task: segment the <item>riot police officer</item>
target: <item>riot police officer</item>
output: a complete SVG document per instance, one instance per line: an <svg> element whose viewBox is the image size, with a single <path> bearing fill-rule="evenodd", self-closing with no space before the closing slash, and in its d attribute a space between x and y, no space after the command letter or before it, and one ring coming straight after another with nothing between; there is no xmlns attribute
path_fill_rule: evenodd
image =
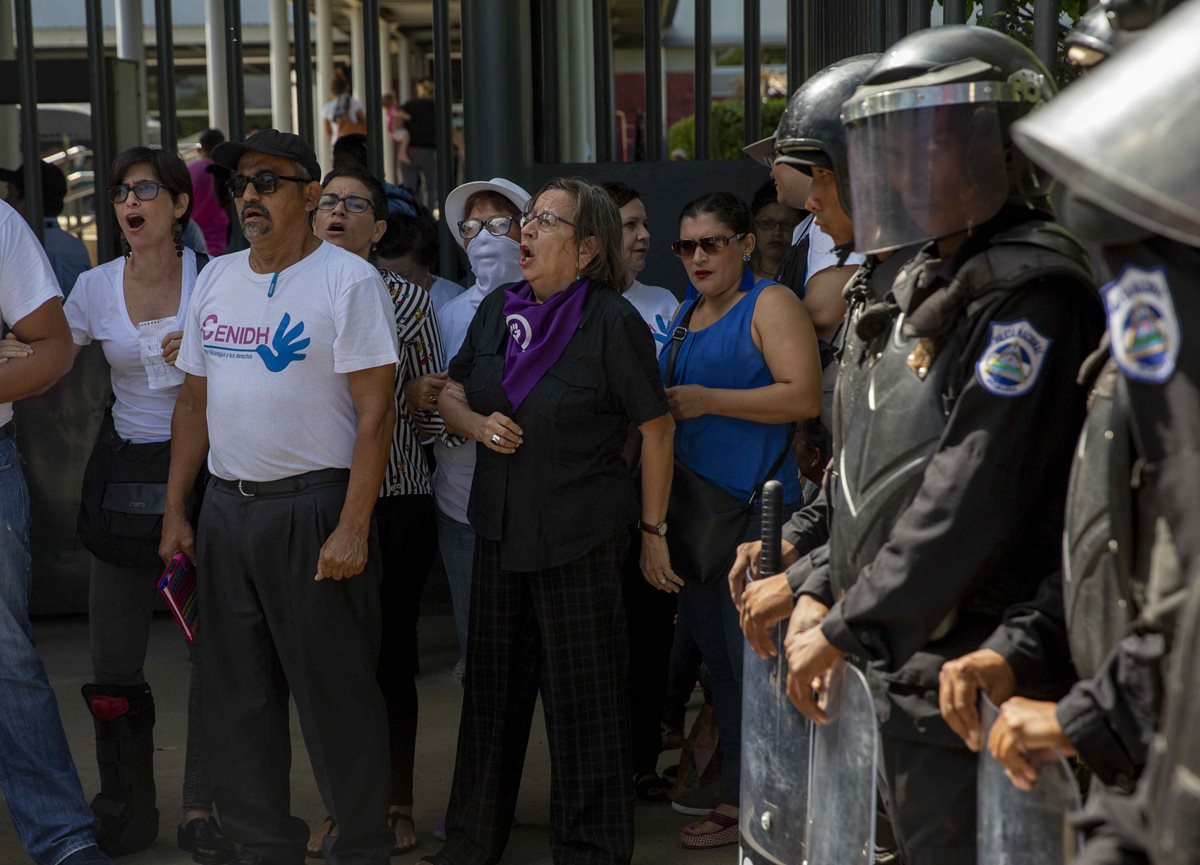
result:
<svg viewBox="0 0 1200 865"><path fill-rule="evenodd" d="M744 862L801 861L804 855L805 826L793 809L806 799L808 741L804 721L782 695L782 679L775 664L764 664L747 653L743 675L742 837ZM849 206L845 137L840 120L841 105L864 79L880 55L870 54L844 59L816 73L790 98L773 140L774 175L786 172L805 177L805 207L813 213L815 224L829 234L837 248L849 250L853 242L853 226L846 210ZM823 493L817 500L792 516L783 546L792 568L789 572L746 583L747 568L758 566L762 542L741 545L729 578L731 591L749 647L763 660L780 654L780 628L775 626L793 611L793 589L809 571L808 552L824 543L827 533ZM752 818L770 807L787 811L790 825L776 828ZM773 759L758 759L764 748ZM848 325L844 321L838 330L845 334ZM816 604L806 596L801 604Z"/></svg>
<svg viewBox="0 0 1200 865"><path fill-rule="evenodd" d="M1012 147L1009 126L1055 93L1049 73L1027 49L1006 36L983 28L946 26L911 34L884 55L842 110L847 136L856 249L877 254L922 241L926 245L901 271L883 301L867 308L855 329L865 342L861 368L867 397L837 407L834 426L842 432L840 453L829 483L830 531L827 568L815 571L805 588L826 582L831 609L820 625L788 636L789 694L801 712L821 723L827 719L810 686L844 656L865 669L876 697L882 744L881 788L904 860L911 865L975 862L975 757L943 721L937 706L937 674L944 661L979 646L1013 602L1032 597L1041 581L1056 569L1069 455L1083 417L1085 395L1074 374L1101 331L1091 272L1081 245L1051 221L1048 180Z"/></svg>
<svg viewBox="0 0 1200 865"><path fill-rule="evenodd" d="M773 139L775 163L808 178L805 207L812 212L817 225L829 233L836 247L848 249L853 243L853 224L849 215L849 183L844 129L840 120L841 106L863 80L880 55L870 54L846 58L816 73L791 96ZM784 529L784 562L790 566L786 573L746 584L747 569L757 569L762 542L742 544L729 575L730 588L749 646L761 657L774 656L778 652L771 628L792 613L794 592L812 569L806 555L825 544L828 526L823 492L810 505L793 515ZM849 335L861 303L852 307L840 330ZM856 274L850 285L866 285L869 280Z"/></svg>
<svg viewBox="0 0 1200 865"><path fill-rule="evenodd" d="M1088 79L1074 86L1045 114L1019 126L1020 142L1033 158L1061 176L1078 196L1096 204L1075 207L1080 231L1102 245L1112 279L1102 288L1109 333L1094 365L1105 364L1073 474L1066 539L1065 610L1073 659L1083 679L1056 705L1017 699L1005 704L989 744L1017 778L1032 776L1021 752L1047 744L1075 746L1107 787L1093 789L1080 823L1090 833L1083 862L1144 862L1151 847L1157 863L1195 862L1200 850L1195 833L1200 807L1191 778L1199 767L1194 750L1196 602L1178 615L1200 560L1200 506L1193 483L1200 466L1200 356L1189 337L1199 323L1200 189L1195 183L1193 153L1200 141L1194 83L1198 67L1189 35L1200 25L1200 4L1192 2ZM1033 656L1055 652L1052 602L1028 614L1017 613L995 640ZM1142 25L1171 4L1109 0L1112 25ZM1144 131L1160 128L1163 153L1146 153ZM1170 713L1151 750L1151 738L1161 724L1165 683ZM999 666L976 655L953 666ZM1120 628L1136 614L1136 620L1123 636Z"/></svg>

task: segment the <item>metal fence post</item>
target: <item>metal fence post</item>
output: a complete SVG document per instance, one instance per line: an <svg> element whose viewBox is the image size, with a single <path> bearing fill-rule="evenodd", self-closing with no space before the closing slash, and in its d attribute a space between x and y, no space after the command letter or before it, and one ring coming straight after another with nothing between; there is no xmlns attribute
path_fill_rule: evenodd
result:
<svg viewBox="0 0 1200 865"><path fill-rule="evenodd" d="M35 57L33 34L31 0L16 0L15 4L19 89L22 108L21 114L22 148L24 167L24 201L26 218L39 241L43 240L43 208L38 121L38 108Z"/></svg>
<svg viewBox="0 0 1200 865"><path fill-rule="evenodd" d="M160 124L160 141L163 149L173 153L178 151L178 130L176 120L176 110L174 68L173 24L171 0L155 0L157 67L158 109Z"/></svg>

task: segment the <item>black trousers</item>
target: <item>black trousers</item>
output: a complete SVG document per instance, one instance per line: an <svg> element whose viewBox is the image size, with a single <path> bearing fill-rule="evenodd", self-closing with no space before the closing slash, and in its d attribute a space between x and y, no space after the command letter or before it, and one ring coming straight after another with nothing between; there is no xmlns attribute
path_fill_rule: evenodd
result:
<svg viewBox="0 0 1200 865"><path fill-rule="evenodd" d="M413 778L419 705L415 678L419 672L417 627L422 592L435 558L437 549L437 530L433 500L431 495L400 495L379 498L375 510L381 556L382 645L377 670L377 679L386 704L390 739L391 805L408 806L413 805Z"/></svg>
<svg viewBox="0 0 1200 865"><path fill-rule="evenodd" d="M505 848L512 825L536 697L542 680L547 690L543 695L551 760L552 852L555 865L624 865L631 860L633 844L633 803L627 697L628 654L625 615L621 597L621 570L629 540L624 530L574 561L538 572L514 572L501 569L498 543L478 539L475 554L475 579L472 590L465 689L454 778L447 818L448 841L433 861L443 865L483 865L496 862Z"/></svg>
<svg viewBox="0 0 1200 865"><path fill-rule="evenodd" d="M388 797L387 726L384 702L375 679L380 634L378 546L373 532L366 571L349 580L314 581L320 546L337 525L346 490L345 481L313 485L299 492L248 497L210 485L197 531L201 648L204 667L202 711L210 749L214 794L229 836L274 865L301 865L309 832L304 821L290 815L289 773L291 764L288 697L294 698L308 751L329 811L339 824L339 835L327 843L327 859L334 865L385 865L393 843L384 821Z"/></svg>
<svg viewBox="0 0 1200 865"><path fill-rule="evenodd" d="M905 865L976 865L976 796L977 756L964 748L956 748L899 738L881 729L882 762L879 783L891 826Z"/></svg>
<svg viewBox="0 0 1200 865"><path fill-rule="evenodd" d="M661 726L669 663L671 658L676 604L675 594L654 589L644 578L640 567L641 531L634 533L623 571L623 592L629 635L629 700L631 720L633 765L634 775L656 774L661 747ZM695 681L694 676L687 689L689 698Z"/></svg>

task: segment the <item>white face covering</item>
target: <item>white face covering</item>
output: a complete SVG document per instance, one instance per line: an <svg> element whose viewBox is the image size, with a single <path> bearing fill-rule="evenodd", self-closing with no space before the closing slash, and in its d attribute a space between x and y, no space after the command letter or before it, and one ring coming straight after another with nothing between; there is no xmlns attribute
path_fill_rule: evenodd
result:
<svg viewBox="0 0 1200 865"><path fill-rule="evenodd" d="M523 278L519 265L520 245L508 236L496 236L484 229L467 246L467 255L479 289L484 295L500 285L519 281Z"/></svg>

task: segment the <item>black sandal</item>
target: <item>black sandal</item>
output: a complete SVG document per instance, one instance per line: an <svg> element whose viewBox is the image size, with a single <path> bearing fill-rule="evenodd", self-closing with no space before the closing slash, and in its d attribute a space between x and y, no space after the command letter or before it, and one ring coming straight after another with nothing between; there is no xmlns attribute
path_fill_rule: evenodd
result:
<svg viewBox="0 0 1200 865"><path fill-rule="evenodd" d="M650 803L661 803L667 801L672 784L658 775L648 773L634 778L635 792L640 801Z"/></svg>
<svg viewBox="0 0 1200 865"><path fill-rule="evenodd" d="M325 855L323 849L324 838L328 837L337 828L337 821L331 816L327 815L322 822L322 825L329 824L322 839L322 849L315 851L307 849L307 844L305 854L306 858L317 859L324 859Z"/></svg>
<svg viewBox="0 0 1200 865"><path fill-rule="evenodd" d="M396 824L402 820L408 823L412 829L415 837L417 834L414 818L410 815L399 811L389 811L387 817L387 824L394 838ZM419 845L419 839L405 847L394 846L390 854L392 856L397 856L406 854L416 849Z"/></svg>

